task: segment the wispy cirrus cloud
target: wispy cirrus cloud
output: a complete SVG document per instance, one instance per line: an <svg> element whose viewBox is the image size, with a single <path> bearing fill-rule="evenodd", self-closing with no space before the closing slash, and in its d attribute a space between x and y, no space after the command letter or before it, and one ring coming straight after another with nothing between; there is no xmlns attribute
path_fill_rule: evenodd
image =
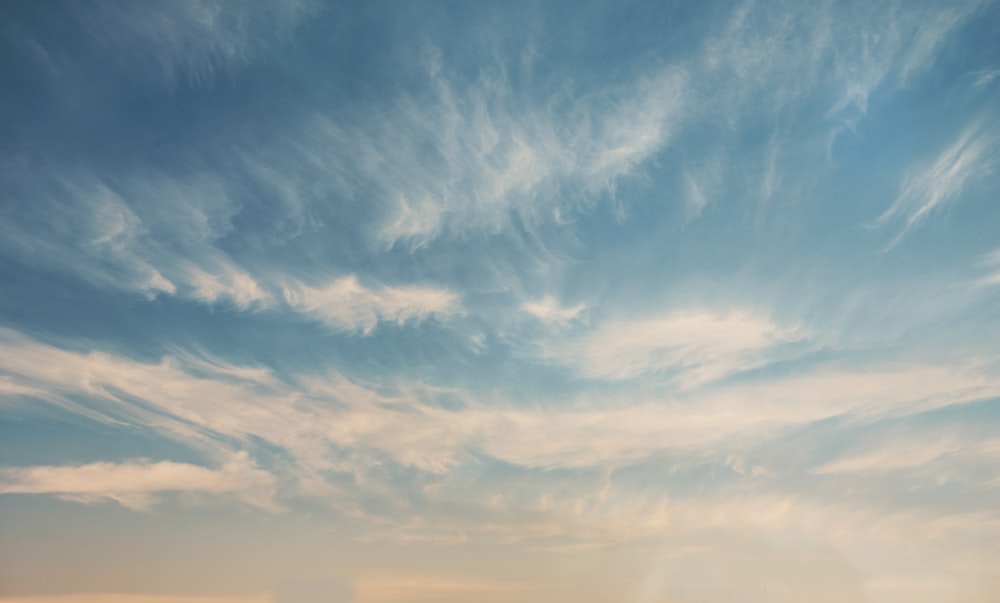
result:
<svg viewBox="0 0 1000 603"><path fill-rule="evenodd" d="M906 85L909 80L933 64L942 45L957 28L974 14L981 4L979 1L958 3L945 7L934 7L920 11L901 11L898 4L881 6L872 11L877 18L867 22L873 25L877 23L885 29L865 29L863 34L853 40L852 54L837 59L835 64L838 74L843 76L845 84L842 97L830 110L830 115L839 115L852 125L856 120L850 112L863 116L867 111L870 97L881 86L888 84L898 87Z"/></svg>
<svg viewBox="0 0 1000 603"><path fill-rule="evenodd" d="M433 52L426 64L434 84L431 93L402 99L390 113L374 121L392 126L376 136L338 129L337 140L352 140L354 149L363 149L360 173L385 165L397 166L394 176L378 185L391 208L380 235L390 244L404 240L419 246L446 232L494 231L505 226L511 213L529 222L583 207L597 194L613 192L616 179L633 172L670 145L687 148L689 130L716 122L721 114L735 131L780 119L777 112L808 107L805 117L819 123L832 118L853 127L868 111L869 98L880 88L899 89L933 64L942 45L978 8L979 2L967 2L939 10L903 11L893 4L862 11L858 7L823 5L778 9L748 1L737 8L716 35L710 36L692 58L648 71L632 82L581 95L572 103L554 93L546 104L526 102L502 70L480 72L478 79L458 77ZM712 198L726 193L719 157L728 144L723 136L718 151L684 173L681 195L686 200L690 219ZM771 160L762 170L760 188L770 197L784 170ZM823 112L811 107L820 98L829 98L831 86L838 99ZM822 156L825 143L817 141L815 152ZM418 148L434 150L431 154L415 152ZM394 181L406 177L411 187ZM579 200L565 201L567 193Z"/></svg>
<svg viewBox="0 0 1000 603"><path fill-rule="evenodd" d="M912 414L985 399L1000 394L1000 380L970 368L915 366L891 370L827 370L794 377L736 385L651 400L583 398L572 404L548 408L522 408L508 401L482 398L470 392L447 392L464 400L459 409L437 404L435 390L415 382L378 387L337 376L299 376L289 383L262 369L182 357L165 357L160 363L145 363L111 355L62 350L7 331L0 342L6 360L1 364L11 395L48 402L68 412L113 424L140 425L221 458L262 441L286 452L302 479L335 468L353 473L388 462L439 476L481 454L524 468L621 466L636 462L660 451L702 451L735 437L750 442L784 429L836 417L849 417L859 421Z"/></svg>
<svg viewBox="0 0 1000 603"><path fill-rule="evenodd" d="M104 177L88 169L69 169L60 174L50 166L24 167L18 159L4 165L4 175L16 184L8 210L10 218L2 228L5 247L21 255L27 262L72 275L97 286L127 291L150 297L162 294L183 296L209 303L229 303L240 309L268 306L272 301L260 282L217 244L218 240L233 231L232 219L240 212L240 204L232 197L224 179L197 172L186 177L170 177L157 171L118 178Z"/></svg>
<svg viewBox="0 0 1000 603"><path fill-rule="evenodd" d="M779 325L767 317L744 311L718 312L695 308L639 319L606 321L589 332L544 346L544 356L574 369L583 377L602 379L628 379L647 374L670 375L686 386L694 386L762 365L784 345L804 341L809 335L797 327Z"/></svg>
<svg viewBox="0 0 1000 603"><path fill-rule="evenodd" d="M706 39L685 69L693 75L689 80L690 111L685 115L687 127L712 127L725 122L710 139L679 137L674 146L702 159L686 169L678 191L689 207L687 219L697 216L700 208L713 199L739 198L748 187L756 188L765 204L782 188L790 201L804 194L834 166L836 140L846 132L855 132L870 112L874 98L881 105L916 84L937 61L942 49L985 3L975 0L942 7L930 6L916 8L897 2L882 2L872 6L849 3L818 3L784 6L749 1L738 4ZM756 132L758 127L773 133L767 149L759 149L750 156L730 153L739 144L739 133ZM725 176L718 175L718 157L727 157Z"/></svg>
<svg viewBox="0 0 1000 603"><path fill-rule="evenodd" d="M975 481L978 467L980 478L993 479L993 472L987 469L1000 457L1000 440L988 437L967 426L963 431L950 426L937 426L932 429L927 428L900 433L894 433L891 439L885 438L852 446L850 450L836 458L814 469L814 473L850 476L886 476L917 472L924 474L937 483L946 483L960 475Z"/></svg>
<svg viewBox="0 0 1000 603"><path fill-rule="evenodd" d="M311 287L249 263L226 251L220 241L236 232L235 222L244 207L235 198L232 181L200 170L184 175L170 175L156 171L119 178L100 178L97 173L79 171L57 176L47 169L38 171L27 170L44 185L34 192L22 187L10 209L10 220L0 227L5 239L2 244L29 262L78 278L100 287L120 290L148 297L169 296L245 311L279 310L283 300L291 309L345 331L370 333L380 321L401 324L433 317L446 318L461 312L459 295L445 289L422 286L363 286L354 274L319 287ZM5 167L14 172L14 162Z"/></svg>
<svg viewBox="0 0 1000 603"><path fill-rule="evenodd" d="M15 214L4 238L49 266L61 266L92 281L155 295L174 294L248 309L273 302L260 275L217 243L223 237L256 242L232 224L243 209L244 181L282 203L284 227L300 233L314 213L329 211L330 199L376 201L371 223L351 225L368 233L375 247L404 242L419 248L443 233L462 236L508 228L515 216L526 225L561 219L614 193L618 179L635 173L694 126L727 114L738 130L766 118L758 113L761 95L777 100L774 107L806 102L818 92L829 62L837 63L838 85L860 77L853 68L863 58L877 65L863 98L894 69L913 74L932 61L937 48L976 6L975 2L912 22L908 12L876 11L878 29L894 32L886 36L859 36L843 34L834 24L843 20L852 33L856 24L828 6L782 13L748 3L735 11L721 35L710 38L693 59L660 65L626 79L570 94L563 85L541 82L548 94L527 95L500 64L469 77L456 71L433 50L421 59L428 85L366 106L350 124L318 106L306 106L289 130L246 136L236 153L216 130L185 163L196 168L172 175L150 166L123 176L73 165L28 170L32 194L23 200L57 220L76 221L82 212L89 236L38 229ZM170 68L208 74L220 63L244 60L260 23L287 29L314 10L308 2L255 12L206 2L188 8L156 6L166 17L144 26L132 10L114 5L94 27L120 28L150 42ZM689 218L713 198L723 198L729 185L723 182L720 153L710 150L684 174L681 195L688 200ZM769 198L784 174L776 146L761 171L760 190ZM205 46L180 40L201 39L199 27L213 32ZM811 52L790 51L806 38ZM15 160L5 172L24 172ZM276 227L268 236L287 236ZM180 217L173 227L165 216ZM728 82L720 95L719 79Z"/></svg>
<svg viewBox="0 0 1000 603"><path fill-rule="evenodd" d="M973 1L904 11L900 2L887 2L872 6L823 3L788 7L745 2L734 9L720 31L706 40L701 53L701 59L709 74L719 74L730 82L716 100L727 108L724 115L735 120L763 93L775 103L774 110L796 104L820 88L832 85L839 98L828 110L830 115L855 120L867 112L870 96L881 86L898 87L932 65L942 44L981 6L982 2ZM795 72L795 79L785 76Z"/></svg>
<svg viewBox="0 0 1000 603"><path fill-rule="evenodd" d="M943 439L933 441L907 442L903 444L895 442L890 446L883 446L859 455L841 459L828 463L816 469L817 474L886 474L925 465L943 456L956 453L960 448L959 442Z"/></svg>
<svg viewBox="0 0 1000 603"><path fill-rule="evenodd" d="M1000 139L995 128L979 123L973 123L966 127L956 139L931 160L912 167L902 181L899 194L890 206L871 224L875 227L882 227L888 224L900 224L898 233L887 246L887 250L897 246L907 234L933 214L958 201L967 187L991 173L995 166Z"/></svg>
<svg viewBox="0 0 1000 603"><path fill-rule="evenodd" d="M565 323L578 317L586 308L584 304L579 304L569 307L563 307L553 296L545 296L540 299L526 302L521 305L521 310L526 313L545 323L552 323L556 324Z"/></svg>
<svg viewBox="0 0 1000 603"><path fill-rule="evenodd" d="M409 321L419 322L428 318L446 318L462 312L458 295L446 289L432 287L414 286L394 287L382 285L370 288L362 285L356 276L352 275L334 280L323 286L314 288L301 283L289 283L284 286L283 293L286 302L293 308L337 329L350 332L359 331L369 335L381 321L394 322L400 326Z"/></svg>
<svg viewBox="0 0 1000 603"><path fill-rule="evenodd" d="M570 97L556 91L541 104L519 94L502 71L484 71L474 80L452 74L433 56L427 63L433 85L428 95L403 97L386 114L370 116L379 127L367 132L347 130L344 135L364 160L357 169L367 180L376 181L390 210L379 235L390 246L398 240L421 246L442 233L489 232L506 227L512 214L530 224L591 203L601 195L613 191L616 180L631 173L668 143L686 107L686 75L679 69L667 68L631 83ZM389 173L382 168L395 166Z"/></svg>
<svg viewBox="0 0 1000 603"><path fill-rule="evenodd" d="M247 504L271 511L279 509L274 501L276 481L271 474L258 468L246 453L234 453L217 470L187 463L142 460L119 462L98 462L80 465L17 467L0 468L0 494L50 494L66 500L87 503L111 500L133 510L145 510L155 503L156 496L169 492L180 492L188 494L230 495Z"/></svg>

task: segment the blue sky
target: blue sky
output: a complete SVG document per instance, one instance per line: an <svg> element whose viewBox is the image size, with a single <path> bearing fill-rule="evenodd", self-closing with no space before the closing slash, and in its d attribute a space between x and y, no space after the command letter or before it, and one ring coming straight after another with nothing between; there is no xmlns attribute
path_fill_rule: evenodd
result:
<svg viewBox="0 0 1000 603"><path fill-rule="evenodd" d="M6 4L0 28L0 602L263 603L558 600L681 603L736 601L992 602L1000 587L1000 274L1000 7L994 2L367 2L93 2Z"/></svg>

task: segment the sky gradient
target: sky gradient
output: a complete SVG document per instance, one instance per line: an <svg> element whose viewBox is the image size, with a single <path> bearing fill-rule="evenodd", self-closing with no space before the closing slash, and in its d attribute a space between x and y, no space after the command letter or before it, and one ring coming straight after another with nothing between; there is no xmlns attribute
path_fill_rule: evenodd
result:
<svg viewBox="0 0 1000 603"><path fill-rule="evenodd" d="M995 602L1000 594L1000 6L996 1L736 2L286 2L45 0L0 6L0 603L452 603Z"/></svg>

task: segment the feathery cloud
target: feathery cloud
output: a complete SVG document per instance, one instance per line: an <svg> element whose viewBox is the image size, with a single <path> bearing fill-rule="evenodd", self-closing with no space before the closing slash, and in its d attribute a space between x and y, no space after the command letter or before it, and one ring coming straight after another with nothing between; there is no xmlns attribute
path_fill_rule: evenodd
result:
<svg viewBox="0 0 1000 603"><path fill-rule="evenodd" d="M582 303L571 307L562 307L554 297L546 296L538 300L522 303L521 310L543 322L550 323L564 323L572 320L578 317L580 313L586 309Z"/></svg>
<svg viewBox="0 0 1000 603"><path fill-rule="evenodd" d="M603 323L592 331L546 347L545 356L577 370L583 377L601 379L628 379L647 374L664 374L674 376L680 384L688 387L723 378L731 374L761 366L785 344L803 341L808 336L798 328L780 326L769 319L752 313L738 311L718 313L698 308L635 320L614 320Z"/></svg>
<svg viewBox="0 0 1000 603"><path fill-rule="evenodd" d="M232 221L241 208L227 190L224 179L199 173L186 177L170 177L164 173L134 174L117 181L87 170L69 170L58 175L53 167L36 166L14 175L16 161L3 167L19 185L12 197L9 222L1 228L5 236L4 246L20 253L27 261L98 285L154 297L160 294L184 296L209 303L228 302L240 309L269 306L271 299L254 277L215 243L233 230ZM27 187L30 179L36 186Z"/></svg>
<svg viewBox="0 0 1000 603"><path fill-rule="evenodd" d="M520 97L502 73L486 72L470 81L447 72L433 60L429 71L435 87L428 96L404 98L386 114L372 117L374 123L385 124L373 132L347 131L343 135L363 160L357 171L377 184L392 211L379 236L389 245L402 241L422 246L442 233L489 232L506 227L513 214L528 224L548 219L557 212L575 209L614 189L615 180L631 173L667 144L685 109L686 76L682 71L669 68L633 83L570 99L556 95L540 105ZM395 166L388 173L383 166Z"/></svg>
<svg viewBox="0 0 1000 603"><path fill-rule="evenodd" d="M287 283L284 288L284 297L287 303L295 309L335 328L349 332L360 331L367 335L371 333L380 321L391 321L401 326L409 321L419 322L428 318L448 318L461 312L458 295L445 289L430 287L413 286L397 287L383 286L368 288L361 284L355 275L338 278L324 286L315 288L299 283Z"/></svg>
<svg viewBox="0 0 1000 603"><path fill-rule="evenodd" d="M940 211L948 205L957 202L968 185L983 178L993 170L997 154L997 144L1000 140L995 130L975 122L969 126L949 145L931 161L911 168L903 180L899 194L890 207L873 222L873 226L880 227L892 222L903 222L899 232L886 248L891 249L900 243L904 236L935 212Z"/></svg>
<svg viewBox="0 0 1000 603"><path fill-rule="evenodd" d="M271 511L278 509L273 499L276 481L272 475L258 468L246 453L235 453L217 470L196 465L166 461L100 462L71 466L0 467L0 493L52 494L66 500L88 503L110 500L134 510L145 510L153 504L156 495L166 492L218 494L232 494L245 503Z"/></svg>
<svg viewBox="0 0 1000 603"><path fill-rule="evenodd" d="M58 349L7 331L0 340L5 361L0 365L13 391L93 419L145 426L216 456L230 453L234 442L249 450L258 439L286 452L304 473L334 469L355 472L387 461L439 475L480 453L525 468L624 466L665 450L698 451L738 436L746 441L764 438L780 430L841 416L863 421L918 413L1000 396L1000 380L971 368L915 366L903 369L875 371L828 370L781 379L739 384L653 400L583 399L567 407L523 409L502 400L484 400L470 392L449 392L464 398L464 407L452 408L434 403L434 390L417 383L399 383L390 388L368 385L337 376L299 376L290 384L263 370L173 356L153 365L100 353L79 353Z"/></svg>

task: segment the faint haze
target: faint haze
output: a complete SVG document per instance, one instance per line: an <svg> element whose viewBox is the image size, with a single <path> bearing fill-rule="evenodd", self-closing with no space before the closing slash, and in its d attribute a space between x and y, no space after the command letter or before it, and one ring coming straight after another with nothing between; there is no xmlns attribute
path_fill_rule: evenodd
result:
<svg viewBox="0 0 1000 603"><path fill-rule="evenodd" d="M272 603L353 603L355 599L354 591L348 582L333 580L326 580L322 581L292 581L280 583L274 590Z"/></svg>

